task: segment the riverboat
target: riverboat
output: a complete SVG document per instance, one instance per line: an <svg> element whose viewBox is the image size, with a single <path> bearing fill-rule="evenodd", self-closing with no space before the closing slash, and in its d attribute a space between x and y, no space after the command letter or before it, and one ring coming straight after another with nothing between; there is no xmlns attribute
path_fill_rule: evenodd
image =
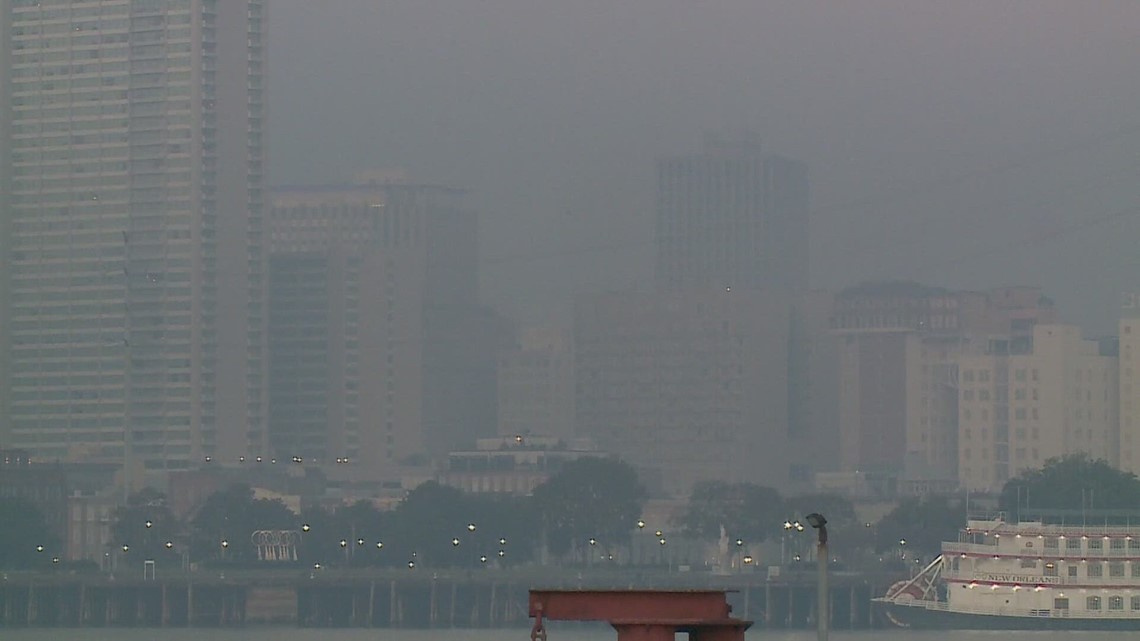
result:
<svg viewBox="0 0 1140 641"><path fill-rule="evenodd" d="M911 579L895 582L882 597L874 600L889 623L902 627L954 629L1016 629L1140 630L1140 514L1131 515L1055 511L1007 519L1005 514L968 519L957 541L943 543L941 554Z"/></svg>

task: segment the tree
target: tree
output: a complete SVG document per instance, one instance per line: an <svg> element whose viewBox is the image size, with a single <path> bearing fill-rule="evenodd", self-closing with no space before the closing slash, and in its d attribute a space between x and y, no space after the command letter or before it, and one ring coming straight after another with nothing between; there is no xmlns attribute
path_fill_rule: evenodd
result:
<svg viewBox="0 0 1140 641"><path fill-rule="evenodd" d="M32 503L22 499L10 497L0 497L0 569L17 570L50 567L52 558L60 556L59 542L51 534L42 513Z"/></svg>
<svg viewBox="0 0 1140 641"><path fill-rule="evenodd" d="M912 498L903 500L898 506L879 521L875 532L876 552L913 550L924 555L933 556L940 553L942 542L956 540L958 531L966 526L966 501L961 497L932 496L925 498Z"/></svg>
<svg viewBox="0 0 1140 641"><path fill-rule="evenodd" d="M647 492L638 480L636 472L629 464L613 459L586 457L566 463L561 470L535 489L532 496L535 512L538 516L548 549L553 553L561 555L594 539L608 546L628 544L630 533L642 511Z"/></svg>
<svg viewBox="0 0 1140 641"><path fill-rule="evenodd" d="M698 482L694 487L684 511L676 522L686 535L699 538L719 538L722 528L728 537L734 539L738 538L752 542L762 542L779 529L785 518L786 507L783 499L777 491L771 488L748 483L728 483L721 481Z"/></svg>
<svg viewBox="0 0 1140 641"><path fill-rule="evenodd" d="M127 546L131 558L156 560L174 554L174 541L182 533L182 527L168 506L165 495L148 487L128 497L127 505L115 509L111 544L117 549ZM172 544L170 550L165 546L168 541Z"/></svg>
<svg viewBox="0 0 1140 641"><path fill-rule="evenodd" d="M473 498L460 490L434 481L429 481L418 486L410 492L394 511L396 543L393 553L400 555L404 562L415 560L419 564L442 566L464 565L471 563L474 556L475 534L482 534L478 529L479 515ZM468 532L468 524L476 523L476 531ZM455 546L451 543L453 539L459 539L459 545Z"/></svg>
<svg viewBox="0 0 1140 641"><path fill-rule="evenodd" d="M192 522L192 536L191 551L197 559L208 558L231 562L256 560L256 550L251 539L252 534L259 530L297 530L299 518L280 501L268 499L255 499L253 490L249 486L236 484L211 495L199 509Z"/></svg>
<svg viewBox="0 0 1140 641"><path fill-rule="evenodd" d="M1059 458L1049 459L1041 469L1029 470L1008 481L1003 488L999 503L1000 508L1013 518L1018 518L1021 512L1029 509L1076 510L1136 509L1140 504L1140 480L1136 475L1113 468L1107 461L1092 459L1083 453Z"/></svg>

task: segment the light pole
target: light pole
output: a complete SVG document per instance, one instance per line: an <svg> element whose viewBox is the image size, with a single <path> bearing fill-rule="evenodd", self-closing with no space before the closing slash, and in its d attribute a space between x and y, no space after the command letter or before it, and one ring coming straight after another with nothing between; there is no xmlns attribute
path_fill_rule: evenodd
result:
<svg viewBox="0 0 1140 641"><path fill-rule="evenodd" d="M476 564L477 545L475 539L475 533L477 529L475 522L470 522L467 526L467 530L470 535L471 552L472 558L471 566L474 568Z"/></svg>
<svg viewBox="0 0 1140 641"><path fill-rule="evenodd" d="M639 535L636 540L638 551L638 558L636 562L640 563L641 565L645 565L645 558L643 540L640 534L644 530L646 523L643 519L639 519L636 523ZM631 549L630 554L631 562L633 562L634 557L633 546L631 542Z"/></svg>
<svg viewBox="0 0 1140 641"><path fill-rule="evenodd" d="M830 615L830 608L828 578L828 564L829 560L828 545L828 538L826 525L827 521L825 517L817 512L807 515L806 519L811 527L817 530L818 537L817 548L818 587L817 604L817 641L827 641Z"/></svg>
<svg viewBox="0 0 1140 641"><path fill-rule="evenodd" d="M781 566L785 566L787 563L786 546L791 529L793 529L793 524L787 519L783 524L783 535L781 539Z"/></svg>

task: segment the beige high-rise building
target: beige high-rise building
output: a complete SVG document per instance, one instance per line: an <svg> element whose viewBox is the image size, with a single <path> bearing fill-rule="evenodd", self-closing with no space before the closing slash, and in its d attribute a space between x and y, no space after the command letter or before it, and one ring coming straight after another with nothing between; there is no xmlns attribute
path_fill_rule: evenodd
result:
<svg viewBox="0 0 1140 641"><path fill-rule="evenodd" d="M495 359L505 340L498 320L477 304L477 215L463 208L461 191L442 187L380 182L349 185L288 187L274 190L272 215L269 301L270 385L269 445L279 458L298 457L321 464L347 459L368 475L381 476L397 465L441 456L495 433Z"/></svg>
<svg viewBox="0 0 1140 641"><path fill-rule="evenodd" d="M1078 327L1065 325L1037 325L1030 338L990 344L985 353L959 357L958 362L960 449L959 465L961 485L972 490L999 491L1007 480L1027 469L1039 468L1047 459L1081 452L1117 465L1118 417L1118 359L1112 353L1102 353L1101 343L1083 338Z"/></svg>
<svg viewBox="0 0 1140 641"><path fill-rule="evenodd" d="M574 435L574 374L571 332L567 329L552 327L534 327L521 330L518 345L503 352L498 359L498 430L501 437L530 434L567 438Z"/></svg>
<svg viewBox="0 0 1140 641"><path fill-rule="evenodd" d="M4 400L0 444L26 449L39 458L123 462L155 472L196 466L207 457L261 453L265 437L264 236L263 232L265 0L102 0L0 0L0 237L4 341Z"/></svg>
<svg viewBox="0 0 1140 641"><path fill-rule="evenodd" d="M785 489L794 484L788 452L788 332L791 307L785 300L765 292L718 288L654 293L618 292L581 297L576 301L574 332L577 434L593 439L603 450L614 452L639 468L659 474L666 492L685 494L695 482L705 480L748 481Z"/></svg>
<svg viewBox="0 0 1140 641"><path fill-rule="evenodd" d="M1119 323L1119 375L1120 385L1119 392L1120 412L1119 467L1125 471L1140 474L1140 294L1127 294L1122 297L1121 306L1121 317Z"/></svg>

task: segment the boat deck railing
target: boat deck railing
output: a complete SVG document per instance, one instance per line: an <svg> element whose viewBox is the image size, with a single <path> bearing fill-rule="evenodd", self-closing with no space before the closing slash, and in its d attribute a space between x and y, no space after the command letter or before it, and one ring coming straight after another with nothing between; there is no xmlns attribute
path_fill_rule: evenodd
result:
<svg viewBox="0 0 1140 641"><path fill-rule="evenodd" d="M892 601L888 599L876 599L876 601L889 603L895 606L919 608L925 610L980 615L1011 617L1094 619L1140 619L1140 613L1126 609L1114 610L1087 610L1075 611L1068 609L1040 609L1003 606L992 607L957 605L952 607L946 601L933 601L909 600Z"/></svg>

